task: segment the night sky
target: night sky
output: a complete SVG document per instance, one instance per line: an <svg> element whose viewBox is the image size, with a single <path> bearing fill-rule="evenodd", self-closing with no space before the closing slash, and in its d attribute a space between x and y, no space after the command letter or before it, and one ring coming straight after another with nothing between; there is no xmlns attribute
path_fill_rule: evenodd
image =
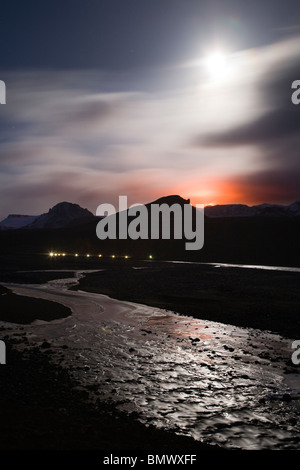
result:
<svg viewBox="0 0 300 470"><path fill-rule="evenodd" d="M45 212L58 202L65 201L77 203L95 213L98 205L105 202L117 204L119 195L128 195L128 203L145 203L170 194L179 194L195 203L210 204L241 203L249 204L270 203L288 204L300 199L300 107L291 103L292 81L300 79L300 1L288 1L111 0L2 0L0 6L0 79L6 83L6 105L0 105L0 220L12 213L36 215Z"/></svg>

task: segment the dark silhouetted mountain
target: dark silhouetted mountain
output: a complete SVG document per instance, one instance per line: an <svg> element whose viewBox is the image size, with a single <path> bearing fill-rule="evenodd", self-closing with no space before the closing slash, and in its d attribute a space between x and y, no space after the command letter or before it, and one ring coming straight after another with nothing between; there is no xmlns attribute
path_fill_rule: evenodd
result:
<svg viewBox="0 0 300 470"><path fill-rule="evenodd" d="M92 224L96 222L100 219L86 209L81 208L79 205L67 202L61 202L52 208L46 213L39 216L21 215L11 214L0 222L0 230L18 229L26 227L27 229L60 228L74 226L81 224ZM234 204L207 206L205 208L205 216L211 218L259 217L286 217L291 218L296 217L300 217L300 201L297 201L292 204L288 205L265 204L250 206L242 204ZM145 204L147 208L152 204L166 204L170 206L177 204L181 205L190 204L190 199L185 199L177 195L170 195L158 199L152 202Z"/></svg>
<svg viewBox="0 0 300 470"><path fill-rule="evenodd" d="M64 252L68 255L63 260L71 263L77 261L91 263L93 259L96 267L99 253L104 257L122 257L127 256L137 259L146 259L151 255L151 259L250 264L259 264L285 266L300 266L299 236L300 232L299 201L289 206L280 206L265 204L253 208L241 205L207 207L204 226L204 247L199 250L189 251L185 249L186 239L163 239L139 238L135 240L130 238L101 240L97 237L96 228L100 218L75 204L63 203L57 205L47 213L37 218L35 222L17 230L0 230L0 252L2 257L14 255L18 262L25 257L31 261L36 259L36 255L42 255L41 259L51 251ZM174 204L184 205L190 202L176 195L161 198L146 205L165 203L170 206ZM91 255L87 262L86 253ZM131 223L131 215L128 219L128 224ZM79 254L78 258L73 257L75 253ZM22 269L21 260L18 269ZM10 261L3 261L4 265ZM120 213L116 215L118 220Z"/></svg>
<svg viewBox="0 0 300 470"><path fill-rule="evenodd" d="M172 195L168 196L162 197L150 203L146 204L146 206L148 206L152 204L157 204L161 205L162 204L166 204L170 206L174 204L178 204L182 206L182 205L186 204L190 204L190 199L184 200L181 196L177 195Z"/></svg>
<svg viewBox="0 0 300 470"><path fill-rule="evenodd" d="M52 208L46 213L41 215L31 224L26 226L27 229L35 229L58 228L62 228L87 222L87 219L94 218L94 216L91 212L86 209L81 208L78 204L75 204L67 202L61 202L56 205Z"/></svg>
<svg viewBox="0 0 300 470"><path fill-rule="evenodd" d="M296 201L296 202L290 205L289 207L289 211L290 215L297 216L297 217L300 216L300 201Z"/></svg>
<svg viewBox="0 0 300 470"><path fill-rule="evenodd" d="M16 214L9 214L5 219L0 222L0 230L4 230L17 229L22 228L34 222L39 216L22 215Z"/></svg>
<svg viewBox="0 0 300 470"><path fill-rule="evenodd" d="M300 200L290 205L263 204L259 205L249 206L241 204L218 205L205 207L205 215L209 217L300 217Z"/></svg>

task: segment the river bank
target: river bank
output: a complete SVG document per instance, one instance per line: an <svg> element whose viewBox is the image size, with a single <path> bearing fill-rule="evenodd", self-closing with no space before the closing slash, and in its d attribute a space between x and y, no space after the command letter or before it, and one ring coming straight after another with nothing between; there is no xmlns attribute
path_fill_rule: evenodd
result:
<svg viewBox="0 0 300 470"><path fill-rule="evenodd" d="M18 333L11 334L11 329L1 326L0 333L7 345L7 364L0 367L0 450L73 450L89 450L105 452L133 451L146 451L168 452L180 450L195 452L218 450L216 446L208 446L187 437L178 436L173 433L142 425L131 416L116 411L115 407L99 400L96 405L89 402L87 391L83 391L69 375L67 370L51 361L52 351L48 344L39 345L29 344L26 335L21 328Z"/></svg>
<svg viewBox="0 0 300 470"><path fill-rule="evenodd" d="M173 311L196 318L231 324L236 326L256 328L280 334L288 338L295 339L300 339L300 320L299 316L300 294L300 272L230 267L215 264L211 265L192 263L173 263L149 261L141 262L127 261L117 261L114 263L110 261L101 263L101 270L82 277L73 289L104 294L117 299L130 301L144 304Z"/></svg>
<svg viewBox="0 0 300 470"><path fill-rule="evenodd" d="M99 274L108 274L108 267L102 266L102 271L87 274L74 279L55 280L56 273L49 274L53 281L44 285L33 286L29 283L13 288L20 294L28 297L38 297L64 304L72 309L72 315L49 322L39 321L27 326L3 326L9 333L4 341L22 354L18 367L13 366L11 372L22 369L29 353L30 359L26 366L34 369L26 373L30 385L25 408L23 398L27 385L21 372L16 374L18 383L10 376L7 389L10 397L15 397L11 390L17 390L17 403L2 401L3 423L9 422L9 413L21 424L21 440L28 434L30 442L38 443L41 433L48 445L59 446L54 429L58 424L66 440L64 445L86 448L84 441L88 435L80 437L82 429L90 429L96 424L95 440L87 440L87 445L108 449L106 437L114 450L137 443L138 449L156 449L157 426L145 426L133 418L138 415L146 421L156 423L164 428L170 424L186 433L197 436L197 442L188 437L178 437L185 449L195 445L199 451L219 447L202 445L201 436L206 434L206 442L218 442L244 448L298 448L297 431L292 429L297 423L299 396L299 375L290 360L290 342L260 330L244 330L228 325L174 315L156 307L117 301L108 297L80 291L76 285L85 279L92 280L103 289ZM134 272L144 273L150 280L149 284L165 279L164 291L168 285L168 279L146 273L149 264L126 266ZM162 450L173 444L177 450L182 445L173 440L175 433L171 432L161 438ZM82 405L84 397L92 393L94 397L92 409L98 425ZM57 382L64 383L56 367L60 362L71 381L61 388ZM108 277L122 282L124 271L115 265ZM38 437L32 437L29 415L38 416L41 411L36 428ZM47 358L47 365L38 366L31 355L33 351L39 357ZM115 442L115 430L122 422L120 434L129 434ZM140 430L155 432L154 441ZM37 396L46 398L39 409L39 400L34 401ZM31 272L29 276L39 276L41 280L45 274ZM50 438L41 416L45 417L46 428L52 429ZM44 386L36 393L35 387L38 382ZM177 282L191 279L179 276ZM72 412L83 410L80 417ZM109 417L109 427L102 426ZM113 276L118 268L120 277ZM75 291L68 289L74 282ZM50 372L55 363L55 374ZM23 422L24 410L28 417ZM74 402L73 411L68 407ZM105 418L100 417L104 409ZM11 421L11 432L15 424ZM68 401L60 402L66 396ZM69 431L75 425L76 430Z"/></svg>

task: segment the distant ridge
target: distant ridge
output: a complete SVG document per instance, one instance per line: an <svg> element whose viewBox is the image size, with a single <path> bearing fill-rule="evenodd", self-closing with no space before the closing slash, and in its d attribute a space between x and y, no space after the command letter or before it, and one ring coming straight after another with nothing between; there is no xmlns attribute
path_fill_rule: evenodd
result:
<svg viewBox="0 0 300 470"><path fill-rule="evenodd" d="M99 219L87 209L83 208L77 204L66 202L62 202L57 204L46 213L38 216L11 214L0 222L0 230L8 230L26 228L26 229L65 228L95 221ZM268 218L293 218L300 217L300 200L289 205L269 204L264 204L249 206L244 204L210 205L205 206L205 216L209 218L249 218L253 217ZM148 206L155 204L166 204L170 206L174 204L184 205L190 203L190 199L185 199L178 195L168 195L151 202L144 205Z"/></svg>
<svg viewBox="0 0 300 470"><path fill-rule="evenodd" d="M182 260L186 261L285 266L300 266L299 238L300 228L299 201L287 206L264 204L251 207L237 204L218 206L209 206L205 207L204 246L199 250L185 250L185 237L178 239L173 236L173 214L170 210L171 231L169 239L164 239L160 236L156 239L149 238L127 239L116 238L101 240L97 236L96 228L99 221L99 217L75 204L64 202L58 204L28 225L11 230L5 229L0 230L0 253L5 259L9 256L21 256L31 265L32 255L45 254L55 251L68 254L67 262L77 253L81 263L89 263L98 256L105 257L145 259L168 260ZM183 206L188 204L188 200L172 194L144 205L148 208L153 203L171 205L176 204ZM148 209L148 230L152 227L151 213ZM18 216L14 220L20 220L28 222L28 217ZM131 215L126 220L131 223ZM196 210L194 206L193 217Z"/></svg>
<svg viewBox="0 0 300 470"><path fill-rule="evenodd" d="M75 223L84 222L88 219L95 216L88 210L82 208L77 204L66 202L62 202L49 209L48 213L43 214L38 217L30 224L25 227L28 229L34 229L57 228L64 228L69 226Z"/></svg>
<svg viewBox="0 0 300 470"><path fill-rule="evenodd" d="M251 206L240 204L236 204L208 206L205 207L205 215L212 218L221 217L300 217L300 201L296 201L295 203L288 205L268 204L264 204Z"/></svg>
<svg viewBox="0 0 300 470"><path fill-rule="evenodd" d="M0 222L0 229L2 230L6 230L22 228L34 222L39 216L24 215L16 214L9 214L4 220Z"/></svg>

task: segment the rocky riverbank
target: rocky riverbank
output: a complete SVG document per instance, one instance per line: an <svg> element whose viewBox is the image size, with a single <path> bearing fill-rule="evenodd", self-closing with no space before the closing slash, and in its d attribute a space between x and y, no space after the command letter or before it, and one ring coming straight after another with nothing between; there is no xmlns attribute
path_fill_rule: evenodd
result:
<svg viewBox="0 0 300 470"><path fill-rule="evenodd" d="M204 445L190 438L178 436L170 432L159 430L153 427L147 427L136 421L133 417L117 412L112 405L106 404L99 400L96 404L91 404L88 399L88 393L80 388L70 377L66 370L51 362L51 349L46 342L39 347L29 343L21 326L18 333L11 334L10 329L2 326L0 332L7 346L7 364L0 366L0 450L70 450L74 451L85 450L112 452L124 451L131 452L136 451L167 452L183 450L187 453L205 450L214 450L218 448Z"/></svg>

